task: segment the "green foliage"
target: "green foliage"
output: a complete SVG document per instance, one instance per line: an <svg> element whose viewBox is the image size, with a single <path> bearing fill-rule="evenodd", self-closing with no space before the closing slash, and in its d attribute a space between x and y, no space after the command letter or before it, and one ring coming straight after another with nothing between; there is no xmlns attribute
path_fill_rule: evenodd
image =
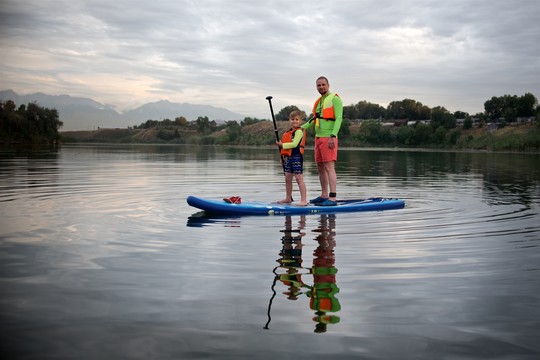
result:
<svg viewBox="0 0 540 360"><path fill-rule="evenodd" d="M241 125L239 124L235 121L227 121L225 125L226 125L226 135L227 133L226 139L228 143L233 144L237 144L240 137L241 131Z"/></svg>
<svg viewBox="0 0 540 360"><path fill-rule="evenodd" d="M188 121L184 116L180 116L175 118L175 125L178 126L183 127L187 127L189 122Z"/></svg>
<svg viewBox="0 0 540 360"><path fill-rule="evenodd" d="M499 123L499 128L508 125L504 131L499 130L496 135L483 128L491 116L486 113L478 113L472 116L462 111L451 113L444 107L438 106L431 109L414 100L408 99L393 102L385 109L377 105L362 101L357 104L344 107L344 118L339 134L340 144L344 146L411 147L422 147L447 149L478 149L524 151L540 151L540 108L535 97L531 94L527 94L522 97L505 97L501 103L513 103L516 107L506 107L500 112L506 116L516 116L527 113L524 109L530 109L532 105L537 118L534 126L528 126L526 131L516 132L514 124L505 122ZM235 121L229 121L219 125L205 117L200 117L194 121L188 121L183 117L178 117L173 121L166 119L162 121L149 120L139 126L139 130L150 129L139 133L138 138L132 134L124 134L121 141L151 141L181 144L206 145L228 145L275 146L275 137L272 121L247 117L239 123ZM14 118L13 114L28 113L24 120L29 121L35 118L35 108L29 105L30 111L23 106L15 111L15 104L3 104L2 110L8 109L5 117L7 122L17 124L22 120L21 116ZM289 112L299 109L293 105L282 109L279 113L282 120L287 120ZM381 117L396 119L393 124L402 126L384 126ZM312 147L314 132L312 128L308 131L307 146ZM280 135L289 126L284 121L277 123ZM351 125L351 119L378 118L362 121L358 127L356 120ZM457 127L456 118L464 119L463 128ZM105 139L105 134L101 134L99 139ZM479 129L473 128L476 121ZM416 123L410 126L411 121Z"/></svg>
<svg viewBox="0 0 540 360"><path fill-rule="evenodd" d="M134 126L135 129L148 129L153 127L157 127L159 125L159 121L150 119L143 123L142 123L138 126Z"/></svg>
<svg viewBox="0 0 540 360"><path fill-rule="evenodd" d="M425 146L425 145L430 143L431 133L432 135L433 130L431 126L424 124L420 123L416 125L412 144L410 145L419 146Z"/></svg>
<svg viewBox="0 0 540 360"><path fill-rule="evenodd" d="M456 119L464 119L471 116L467 113L462 111L457 111L453 114Z"/></svg>
<svg viewBox="0 0 540 360"><path fill-rule="evenodd" d="M360 128L356 137L356 140L364 144L374 146L383 146L392 143L392 137L389 130L383 126L379 121L372 120L362 121Z"/></svg>
<svg viewBox="0 0 540 360"><path fill-rule="evenodd" d="M451 131L450 129L448 136L447 135L449 145L452 146L456 145L456 144L459 139L461 135L461 132L457 129L452 129Z"/></svg>
<svg viewBox="0 0 540 360"><path fill-rule="evenodd" d="M175 130L162 128L163 129L160 129L157 136L158 138L166 141L170 141L174 139L177 139L181 137L179 132L178 129L173 129Z"/></svg>
<svg viewBox="0 0 540 360"><path fill-rule="evenodd" d="M397 119L420 120L424 120L430 118L430 108L426 106L421 103L411 99L405 99L401 101L394 101L389 104L387 108L386 115L386 119Z"/></svg>
<svg viewBox="0 0 540 360"><path fill-rule="evenodd" d="M415 142L415 130L413 127L405 126L400 126L396 134L396 143L406 147L409 146L413 146Z"/></svg>
<svg viewBox="0 0 540 360"><path fill-rule="evenodd" d="M204 117L198 117L196 121L195 121L197 132L204 135L209 134L217 127L217 125L215 121L210 121L208 117L206 116Z"/></svg>
<svg viewBox="0 0 540 360"><path fill-rule="evenodd" d="M341 140L344 140L349 138L350 134L350 127L351 123L349 119L344 118L342 121L342 124L339 132L339 136Z"/></svg>
<svg viewBox="0 0 540 360"><path fill-rule="evenodd" d="M430 119L431 121L431 126L435 129L442 126L448 129L456 128L456 120L453 114L451 114L448 110L440 106L438 106L431 109Z"/></svg>
<svg viewBox="0 0 540 360"><path fill-rule="evenodd" d="M469 116L467 116L464 121L463 128L466 130L471 129L473 124L472 118Z"/></svg>
<svg viewBox="0 0 540 360"><path fill-rule="evenodd" d="M298 107L294 105L289 105L291 106L287 106L279 111L277 114L275 114L276 121L287 121L289 120L289 116L292 111L301 111L302 113L303 119L306 119L307 117L306 113L298 108Z"/></svg>
<svg viewBox="0 0 540 360"><path fill-rule="evenodd" d="M527 93L517 99L516 112L518 117L531 117L537 114L538 105L538 101L536 97L531 93Z"/></svg>
<svg viewBox="0 0 540 360"><path fill-rule="evenodd" d="M447 129L443 126L439 126L435 131L433 134L432 138L432 142L435 146L440 147L442 147L446 142Z"/></svg>
<svg viewBox="0 0 540 360"><path fill-rule="evenodd" d="M344 106L343 111L343 115L344 119L352 119L350 120L359 119L380 119L385 118L386 114L386 109L380 105L368 102L364 100L359 102L355 105Z"/></svg>
<svg viewBox="0 0 540 360"><path fill-rule="evenodd" d="M493 97L485 102L484 105L485 112L488 117L493 120L497 120L503 118L508 122L515 122L517 117L531 117L535 115L538 102L537 98L532 93L527 93L520 97L516 95L506 95L499 97Z"/></svg>
<svg viewBox="0 0 540 360"><path fill-rule="evenodd" d="M245 117L243 121L241 121L240 126L242 127L257 123L265 120L261 120L256 118Z"/></svg>
<svg viewBox="0 0 540 360"><path fill-rule="evenodd" d="M30 103L26 106L22 104L16 111L16 105L11 99L4 102L0 102L0 140L4 142L37 143L52 143L57 141L59 137L58 129L64 125L59 119L58 110L41 107L36 103Z"/></svg>

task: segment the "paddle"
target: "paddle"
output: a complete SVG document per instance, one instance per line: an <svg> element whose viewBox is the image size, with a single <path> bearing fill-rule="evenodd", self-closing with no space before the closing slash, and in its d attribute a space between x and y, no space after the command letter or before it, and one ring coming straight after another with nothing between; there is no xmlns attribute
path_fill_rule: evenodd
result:
<svg viewBox="0 0 540 360"><path fill-rule="evenodd" d="M276 266L273 270L274 276L275 274L274 279L271 288L273 294L269 301L267 312L267 316L268 318L267 322L263 328L265 329L269 329L269 325L271 321L271 311L272 303L277 293L275 290L275 287L279 276L276 272L276 271L279 267L280 266Z"/></svg>
<svg viewBox="0 0 540 360"><path fill-rule="evenodd" d="M274 114L273 108L271 100L272 100L272 96L267 96L266 99L268 100L272 117L275 135L276 137L276 141L280 141L276 120ZM280 151L280 158L283 170L284 176L285 174L285 160L279 148L278 149L279 153ZM293 197L291 195L291 201L294 201Z"/></svg>
<svg viewBox="0 0 540 360"><path fill-rule="evenodd" d="M272 100L272 96L267 96L266 99L268 100L272 117L275 135L276 137L276 141L280 141L276 120L274 114L273 108L271 100ZM285 173L285 168L284 159L280 152L280 158L284 173Z"/></svg>

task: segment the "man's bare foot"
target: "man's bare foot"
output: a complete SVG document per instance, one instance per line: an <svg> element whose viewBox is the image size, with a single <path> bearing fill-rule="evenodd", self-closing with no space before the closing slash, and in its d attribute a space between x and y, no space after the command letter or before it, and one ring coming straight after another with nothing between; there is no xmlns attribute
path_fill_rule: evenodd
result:
<svg viewBox="0 0 540 360"><path fill-rule="evenodd" d="M292 200L290 199L285 199L277 201L277 203L282 204L288 204L292 203Z"/></svg>

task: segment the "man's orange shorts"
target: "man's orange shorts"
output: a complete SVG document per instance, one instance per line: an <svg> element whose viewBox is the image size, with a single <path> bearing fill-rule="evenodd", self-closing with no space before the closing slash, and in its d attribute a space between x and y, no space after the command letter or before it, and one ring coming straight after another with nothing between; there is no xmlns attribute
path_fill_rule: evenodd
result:
<svg viewBox="0 0 540 360"><path fill-rule="evenodd" d="M334 148L330 149L328 145L330 137L316 137L315 140L314 154L315 162L319 163L320 162L326 162L337 161L338 139L334 137Z"/></svg>

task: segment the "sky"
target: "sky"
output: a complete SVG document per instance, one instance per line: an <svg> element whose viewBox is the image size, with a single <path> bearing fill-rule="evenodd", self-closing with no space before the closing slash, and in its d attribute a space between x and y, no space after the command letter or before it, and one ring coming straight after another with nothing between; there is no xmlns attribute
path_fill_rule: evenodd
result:
<svg viewBox="0 0 540 360"><path fill-rule="evenodd" d="M460 110L473 114L484 111L484 102L494 96L533 94L540 99L540 0L503 1L499 0L352 0L330 1L306 0L261 1L255 0L64 0L0 0L0 90L13 90L21 95L38 92L89 98L112 106L120 112L159 100L222 107L248 117L271 118L266 96L272 96L274 112L293 104L308 113L318 95L315 85L316 78L321 75L329 78L331 91L339 94L346 106L365 100L386 107L390 102L412 99L430 107L441 106L452 112Z"/></svg>

